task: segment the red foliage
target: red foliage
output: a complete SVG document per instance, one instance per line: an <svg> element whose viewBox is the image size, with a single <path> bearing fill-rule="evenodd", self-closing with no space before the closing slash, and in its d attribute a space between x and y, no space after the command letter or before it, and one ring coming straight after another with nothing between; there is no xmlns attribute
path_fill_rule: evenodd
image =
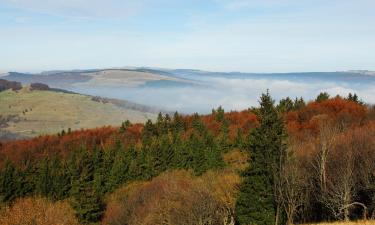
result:
<svg viewBox="0 0 375 225"><path fill-rule="evenodd" d="M100 146L104 148L110 144L115 134L117 134L117 128L107 127L103 127L101 128L75 131L62 136L54 135L47 135L28 140L14 141L3 143L0 147L0 160L8 159L13 162L18 163L26 159L31 159L36 160L45 157L55 155L59 155L63 157L67 156L70 151L85 146L88 150L92 150L96 146Z"/></svg>
<svg viewBox="0 0 375 225"><path fill-rule="evenodd" d="M330 122L338 124L343 127L352 127L360 125L363 123L366 117L367 110L365 106L355 103L355 102L346 100L338 97L321 102L311 102L305 107L298 111L290 112L285 116L289 133L294 136L302 136L307 134L305 133L316 134L319 132L319 127L321 122Z"/></svg>
<svg viewBox="0 0 375 225"><path fill-rule="evenodd" d="M6 159L18 163L26 159L32 159L36 160L47 156L56 155L66 157L70 151L84 147L90 151L96 147L100 147L104 149L108 149L112 147L119 141L125 146L132 144L140 145L143 124L134 124L126 129L126 132L120 133L119 128L107 127L76 131L61 136L55 135L48 135L28 140L6 142L0 145L0 163ZM365 106L338 97L321 102L311 102L305 107L298 111L290 112L285 115L285 119L290 136L302 140L310 137L319 133L320 126L322 122L327 122L337 124L343 127L348 127L353 128L365 124L367 115L367 110ZM232 141L236 137L238 129L241 129L245 136L251 130L259 125L256 115L248 111L224 113L225 118L229 123L229 136ZM205 126L217 136L220 132L222 123L217 121L215 115L211 114L200 117ZM192 131L192 123L194 116L190 115L182 118L187 131L183 137L187 137Z"/></svg>

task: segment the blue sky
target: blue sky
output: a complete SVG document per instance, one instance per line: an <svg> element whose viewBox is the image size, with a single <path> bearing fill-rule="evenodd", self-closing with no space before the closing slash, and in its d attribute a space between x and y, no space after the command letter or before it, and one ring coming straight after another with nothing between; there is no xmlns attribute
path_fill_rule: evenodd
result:
<svg viewBox="0 0 375 225"><path fill-rule="evenodd" d="M190 68L217 71L271 72L310 71L331 71L356 69L375 70L375 0L369 0L198 0L136 0L130 1L118 0L0 0L0 71L35 71L61 69L101 68L131 66L142 66L172 68Z"/></svg>

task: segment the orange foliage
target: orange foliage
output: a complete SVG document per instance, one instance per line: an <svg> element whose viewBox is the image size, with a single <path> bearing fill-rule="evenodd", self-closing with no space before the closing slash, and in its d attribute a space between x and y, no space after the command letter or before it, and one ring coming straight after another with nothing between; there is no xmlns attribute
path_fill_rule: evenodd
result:
<svg viewBox="0 0 375 225"><path fill-rule="evenodd" d="M72 150L83 147L91 150L96 147L100 147L104 149L108 149L112 147L119 141L125 146L132 144L140 145L143 124L134 124L126 129L126 132L120 133L119 128L107 127L76 131L61 137L54 135L47 135L29 140L17 141L12 141L0 144L0 166L6 158L16 163L26 159L38 159L46 156L57 155L64 157ZM305 107L297 111L290 112L285 115L285 119L288 131L291 137L300 140L307 139L318 134L322 123L326 123L339 124L342 128L360 126L369 121L368 111L365 106L338 97L321 102L311 102ZM239 112L229 112L224 115L229 125L229 139L233 141L237 135L237 131L241 129L244 137L248 134L250 130L258 126L259 122L255 114L246 110ZM201 116L202 123L215 135L219 135L221 128L221 123L216 120L214 114ZM184 123L187 130L183 137L187 137L192 131L192 123L194 116L191 115L182 117Z"/></svg>
<svg viewBox="0 0 375 225"><path fill-rule="evenodd" d="M28 198L24 199L18 199L12 206L4 208L0 213L0 224L5 225L67 225L80 225L74 215L74 212L71 208L67 202L59 202L53 203L45 199L39 198Z"/></svg>
<svg viewBox="0 0 375 225"><path fill-rule="evenodd" d="M366 118L367 110L365 106L358 104L354 102L343 99L338 97L321 102L311 102L305 107L298 111L289 112L285 117L287 125L288 130L291 135L299 137L307 136L306 132L307 133L315 135L319 132L321 122L330 122L338 124L343 127L350 126L352 127L360 125Z"/></svg>
<svg viewBox="0 0 375 225"><path fill-rule="evenodd" d="M26 159L39 159L47 156L56 155L64 156L68 155L69 151L85 146L88 150L92 150L96 146L106 147L113 142L113 135L117 133L118 128L106 127L101 127L103 128L90 129L71 132L70 134L66 134L62 136L54 135L47 135L28 140L14 141L3 143L0 147L0 159L4 160L8 159L16 163Z"/></svg>
<svg viewBox="0 0 375 225"><path fill-rule="evenodd" d="M0 144L0 167L4 160L8 159L15 163L19 163L27 159L36 160L47 156L58 155L64 158L68 155L70 151L84 147L90 151L96 147L100 147L104 149L109 149L114 146L117 141L120 141L124 146L128 146L130 144L140 144L142 130L144 126L143 124L134 124L126 129L125 133L120 133L118 127L104 127L100 128L75 131L62 136L54 135L46 135L28 140L12 141ZM231 112L226 114L225 117L230 123L229 127L230 137L233 140L237 134L237 129L240 128L246 133L252 128L258 125L257 119L255 115L246 111L241 112ZM213 115L209 115L205 116L202 116L202 120L206 127L211 130L217 135L220 131L221 124L216 121ZM191 131L192 116L186 116L182 118L188 129L187 134Z"/></svg>

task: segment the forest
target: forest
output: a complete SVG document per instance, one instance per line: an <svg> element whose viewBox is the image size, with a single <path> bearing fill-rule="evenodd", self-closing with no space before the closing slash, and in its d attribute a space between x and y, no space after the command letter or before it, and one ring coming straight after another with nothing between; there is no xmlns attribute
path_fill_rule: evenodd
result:
<svg viewBox="0 0 375 225"><path fill-rule="evenodd" d="M246 110L225 112L221 106L208 115L159 114L156 121L149 120L144 124L133 124L126 120L118 127L105 127L83 130L64 130L54 135L46 135L26 140L0 142L0 224L93 224L116 225L126 224L217 225L251 224L258 225L306 224L330 221L367 220L375 219L375 107L362 102L356 94L332 97L325 93L320 93L315 100L307 102L301 98L285 98L276 103L267 91L259 97L259 107L252 107Z"/></svg>

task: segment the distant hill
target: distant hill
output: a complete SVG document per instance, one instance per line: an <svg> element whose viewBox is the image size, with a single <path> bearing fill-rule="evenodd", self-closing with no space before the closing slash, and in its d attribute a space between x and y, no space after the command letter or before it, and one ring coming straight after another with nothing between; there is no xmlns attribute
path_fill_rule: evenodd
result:
<svg viewBox="0 0 375 225"><path fill-rule="evenodd" d="M178 86L201 85L205 83L200 80L203 78L226 78L249 79L275 79L295 81L324 81L375 82L375 72L364 70L343 71L331 72L300 72L278 73L255 73L233 72L215 72L187 69L174 69L146 68L120 69L97 69L61 71L47 71L36 74L21 73L15 72L9 72L2 78L7 80L21 82L22 84L39 83L47 84L53 87L69 89L77 85L84 87L126 87L159 86L163 87L172 86Z"/></svg>
<svg viewBox="0 0 375 225"><path fill-rule="evenodd" d="M134 123L156 118L158 110L156 109L127 101L96 97L67 92L62 90L54 89L43 90L45 86L38 84L32 88L28 86L16 91L10 89L0 92L0 139L10 139L37 136L43 134L57 133L64 129L66 132L69 127L73 130L84 128L91 128L109 125L118 125L125 120L129 120Z"/></svg>
<svg viewBox="0 0 375 225"><path fill-rule="evenodd" d="M7 80L21 82L22 84L43 83L53 87L68 88L76 84L91 86L113 86L136 87L157 81L168 81L178 83L183 83L188 84L192 82L188 80L180 78L166 71L138 68L140 69L109 69L87 70L57 71L48 71L37 74L33 74L14 72L10 72L2 78Z"/></svg>

